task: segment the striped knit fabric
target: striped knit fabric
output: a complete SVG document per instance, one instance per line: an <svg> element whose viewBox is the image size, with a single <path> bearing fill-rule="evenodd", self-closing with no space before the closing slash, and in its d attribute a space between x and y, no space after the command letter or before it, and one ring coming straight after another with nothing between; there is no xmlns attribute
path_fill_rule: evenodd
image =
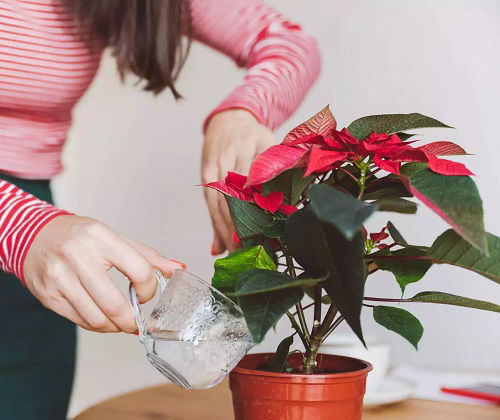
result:
<svg viewBox="0 0 500 420"><path fill-rule="evenodd" d="M71 110L95 77L102 51L91 51L83 41L85 33L76 25L64 8L61 0L0 0L0 172L28 179L48 179L61 172L62 168L60 157L71 122ZM318 75L320 64L319 54L314 39L269 7L259 1L249 0L191 0L192 19L194 38L230 56L238 65L248 69L243 83L232 92L209 116L226 109L241 108L250 111L260 122L273 129L283 122L296 108ZM22 279L24 258L35 235L51 218L64 213L16 188L7 182L0 180L0 269L14 273Z"/></svg>

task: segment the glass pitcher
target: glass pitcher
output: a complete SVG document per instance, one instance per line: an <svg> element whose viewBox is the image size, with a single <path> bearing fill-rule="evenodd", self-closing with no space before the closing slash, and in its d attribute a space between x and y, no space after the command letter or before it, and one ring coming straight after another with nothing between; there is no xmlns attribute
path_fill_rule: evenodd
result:
<svg viewBox="0 0 500 420"><path fill-rule="evenodd" d="M204 281L189 272L178 270L168 279L158 272L157 300L150 314L144 318L134 288L130 285L130 298L139 333L139 338L146 349L149 362L172 382L187 389L203 389L212 387L221 382L253 346L252 338L240 309L235 303Z"/></svg>

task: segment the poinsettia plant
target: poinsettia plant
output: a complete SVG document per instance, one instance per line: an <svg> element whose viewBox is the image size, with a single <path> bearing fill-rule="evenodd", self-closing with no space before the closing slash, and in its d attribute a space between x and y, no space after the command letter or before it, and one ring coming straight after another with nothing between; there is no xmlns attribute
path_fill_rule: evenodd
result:
<svg viewBox="0 0 500 420"><path fill-rule="evenodd" d="M272 146L255 158L247 176L230 172L224 180L205 185L225 194L236 231L235 239L242 249L216 261L212 284L240 305L255 342L261 342L269 329L286 314L295 333L283 340L267 369L277 371L286 370L286 358L296 334L304 346L303 373L314 373L317 365L316 359L322 343L344 320L364 344L360 315L363 306L372 311L375 322L405 337L416 349L424 328L417 318L399 304L420 302L453 305L500 312L500 305L437 291L422 292L410 297L404 297L406 285L420 280L434 264L450 264L474 271L498 283L500 279L500 238L484 231L482 202L471 173L463 164L441 157L467 154L463 148L449 141L437 141L421 145L407 130L429 127L449 127L435 119L417 113L376 115L359 118L344 129L337 131L336 120L328 106L307 121L290 131L279 145ZM377 232L368 233L363 225L374 212L417 213L417 202L422 202L452 227L439 235L431 245L410 244L390 221ZM392 298L364 296L366 277L380 270L391 272L403 292L401 297ZM312 324L308 325L305 310L312 310ZM306 294L314 300L308 306L302 303Z"/></svg>

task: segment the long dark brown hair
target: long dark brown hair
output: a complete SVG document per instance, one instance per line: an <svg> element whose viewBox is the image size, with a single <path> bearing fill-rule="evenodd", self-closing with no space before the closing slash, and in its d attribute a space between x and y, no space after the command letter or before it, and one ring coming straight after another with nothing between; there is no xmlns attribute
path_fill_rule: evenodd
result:
<svg viewBox="0 0 500 420"><path fill-rule="evenodd" d="M81 25L86 27L90 32L89 42L97 40L100 44L111 48L116 59L119 72L122 78L129 72L136 74L140 79L145 81L144 90L158 93L169 87L176 99L181 97L174 85L187 56L191 37L189 5L187 0L64 0L67 7Z"/></svg>

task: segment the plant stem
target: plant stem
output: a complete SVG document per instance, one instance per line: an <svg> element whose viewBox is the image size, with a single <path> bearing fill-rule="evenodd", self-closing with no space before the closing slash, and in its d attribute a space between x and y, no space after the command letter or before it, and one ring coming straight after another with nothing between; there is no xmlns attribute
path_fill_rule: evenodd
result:
<svg viewBox="0 0 500 420"><path fill-rule="evenodd" d="M306 354L304 360L304 373L308 374L312 374L315 370L317 365L317 355L322 341L322 337L326 332L333 321L338 310L334 304L331 304L327 312L323 321L316 330L314 334L310 338L308 347L306 347Z"/></svg>
<svg viewBox="0 0 500 420"><path fill-rule="evenodd" d="M339 326L342 321L344 321L344 317L343 316L339 316L337 319L331 326L323 337L321 342L323 343L334 330Z"/></svg>
<svg viewBox="0 0 500 420"><path fill-rule="evenodd" d="M318 334L321 335L325 333L328 329L329 328L331 323L333 322L338 311L337 307L333 304L331 304L327 311L327 312L319 329Z"/></svg>
<svg viewBox="0 0 500 420"><path fill-rule="evenodd" d="M410 302L410 300L408 299L400 299L386 298L368 297L364 297L363 300L371 301L390 302L395 302L399 303L404 302Z"/></svg>
<svg viewBox="0 0 500 420"><path fill-rule="evenodd" d="M315 286L314 295L314 311L313 324L311 332L311 337L315 336L317 330L320 325L321 316L322 302L321 303L322 297L322 287L320 286Z"/></svg>
<svg viewBox="0 0 500 420"><path fill-rule="evenodd" d="M392 256L387 256L377 255L374 259L373 255L368 254L370 255L365 255L364 259L371 259L378 260L376 259L385 260L430 260L432 259L427 256L396 256L398 255Z"/></svg>
<svg viewBox="0 0 500 420"><path fill-rule="evenodd" d="M311 340L304 359L304 373L309 374L313 374L317 366L317 362L316 358L321 344L321 340L317 334Z"/></svg>
<svg viewBox="0 0 500 420"><path fill-rule="evenodd" d="M295 305L299 321L301 328L302 329L307 342L311 341L310 340L310 337L306 321L305 322L305 317L303 309L301 304L300 302Z"/></svg>
<svg viewBox="0 0 500 420"><path fill-rule="evenodd" d="M314 304L315 306L315 302L314 302L312 303L311 303L303 307L303 310L305 310L313 306ZM293 314L294 316L297 315L297 312L294 312Z"/></svg>
<svg viewBox="0 0 500 420"><path fill-rule="evenodd" d="M365 189L366 187L366 178L367 168L363 163L360 168L360 177L358 181L359 189L358 200L361 200Z"/></svg>
<svg viewBox="0 0 500 420"><path fill-rule="evenodd" d="M297 323L293 315L288 311L286 311L286 315L287 315L293 327L301 339L301 340L303 344L306 349L308 348L308 343L305 337L301 328Z"/></svg>
<svg viewBox="0 0 500 420"><path fill-rule="evenodd" d="M308 343L310 338L308 328L306 323L303 309L300 302L295 305L300 325L301 329L306 340ZM293 259L290 255L286 254L286 262L288 266L289 273L292 278L296 278L295 267L293 263Z"/></svg>
<svg viewBox="0 0 500 420"><path fill-rule="evenodd" d="M355 176L345 169L341 167L339 168L338 169L342 171L349 176L350 176L357 184L358 180Z"/></svg>

